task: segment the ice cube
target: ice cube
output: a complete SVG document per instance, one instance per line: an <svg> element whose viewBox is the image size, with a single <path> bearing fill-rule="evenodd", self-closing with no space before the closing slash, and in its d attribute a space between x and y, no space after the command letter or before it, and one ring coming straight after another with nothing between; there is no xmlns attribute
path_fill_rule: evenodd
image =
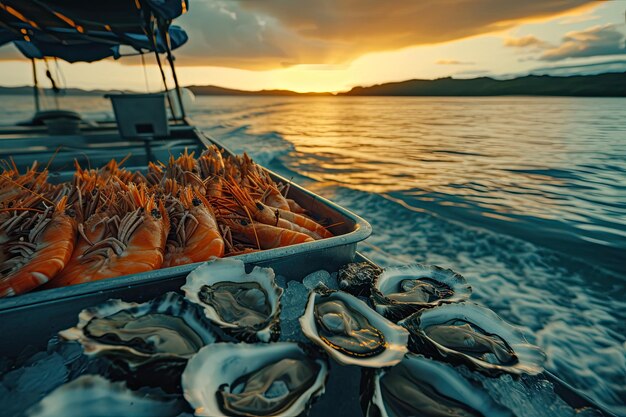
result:
<svg viewBox="0 0 626 417"><path fill-rule="evenodd" d="M286 289L281 300L281 312L280 317L281 333L280 340L283 341L289 340L294 341L302 341L306 340L300 329L299 318L303 315L308 296L308 290L303 284L297 281L290 281L287 285Z"/></svg>
<svg viewBox="0 0 626 417"><path fill-rule="evenodd" d="M339 288L337 283L336 276L332 277L327 271L323 270L319 270L312 273L308 275L304 278L302 282L306 288L310 290L315 289L318 285L322 284L326 286L327 288L335 290Z"/></svg>
<svg viewBox="0 0 626 417"><path fill-rule="evenodd" d="M287 288L287 284L288 280L287 277L280 275L276 275L275 279L275 283L280 287L284 289Z"/></svg>

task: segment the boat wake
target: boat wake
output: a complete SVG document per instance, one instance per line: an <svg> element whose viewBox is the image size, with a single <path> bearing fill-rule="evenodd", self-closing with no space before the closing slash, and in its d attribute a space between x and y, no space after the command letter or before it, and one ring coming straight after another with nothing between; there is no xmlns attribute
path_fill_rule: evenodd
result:
<svg viewBox="0 0 626 417"><path fill-rule="evenodd" d="M626 386L623 379L626 374L626 305L624 298L626 290L622 280L614 272L591 265L579 259L548 249L518 238L445 218L428 208L420 207L399 193L370 193L308 178L289 169L291 159L299 157L293 145L276 132L252 134L249 126L219 132L227 145L236 152L247 151L251 156L282 175L355 212L369 221L373 227L373 235L359 246L359 251L382 266L421 262L449 267L463 274L475 289L472 299L491 308L506 320L524 328L530 341L541 346L548 355L547 369L618 415L626 415Z"/></svg>

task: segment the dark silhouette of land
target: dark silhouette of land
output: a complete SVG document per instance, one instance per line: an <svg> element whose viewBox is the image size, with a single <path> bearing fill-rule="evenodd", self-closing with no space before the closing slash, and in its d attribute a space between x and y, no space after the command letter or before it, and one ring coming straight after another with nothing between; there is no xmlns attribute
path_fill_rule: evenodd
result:
<svg viewBox="0 0 626 417"><path fill-rule="evenodd" d="M504 80L483 77L470 79L455 79L450 77L431 80L422 80L418 79L380 84L367 87L354 87L349 91L336 94L338 96L505 96L514 95L537 96L575 96L598 97L626 97L626 72L622 73L608 73L593 75L562 76L532 75ZM302 93L286 90L270 90L250 91L231 89L209 85L205 86L187 86L195 95L226 96L333 96L333 93ZM0 87L0 94L32 94L32 87ZM72 88L63 91L68 95L101 95L107 92L101 90L91 91Z"/></svg>
<svg viewBox="0 0 626 417"><path fill-rule="evenodd" d="M369 87L356 87L345 93L341 93L338 95L359 96L493 96L516 95L551 96L587 96L620 97L626 96L626 73L604 73L606 74L562 77L544 75L540 76L533 75L507 80L499 80L487 77L464 79L443 78L434 80L414 80L376 85Z"/></svg>
<svg viewBox="0 0 626 417"><path fill-rule="evenodd" d="M195 95L215 95L219 96L224 95L245 96L249 95L262 96L329 96L334 95L331 93L300 93L288 90L270 90L250 91L231 89L209 85L207 86L197 86L193 85L188 87Z"/></svg>

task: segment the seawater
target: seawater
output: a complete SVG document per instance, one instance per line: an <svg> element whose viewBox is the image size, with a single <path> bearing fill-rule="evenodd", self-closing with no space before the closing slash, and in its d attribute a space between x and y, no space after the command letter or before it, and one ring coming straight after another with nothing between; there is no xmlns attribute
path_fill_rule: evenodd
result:
<svg viewBox="0 0 626 417"><path fill-rule="evenodd" d="M463 274L475 288L472 299L493 309L506 320L525 329L531 341L540 345L548 355L548 369L615 413L626 416L626 182L626 98L562 98L510 97L495 98L373 97L198 97L190 112L193 122L236 152L247 151L255 160L361 215L374 226L373 236L358 246L360 251L381 265L423 262L449 267ZM0 123L28 117L31 103L25 96L0 101ZM101 99L66 97L63 104L87 111L90 118L111 117L110 106Z"/></svg>

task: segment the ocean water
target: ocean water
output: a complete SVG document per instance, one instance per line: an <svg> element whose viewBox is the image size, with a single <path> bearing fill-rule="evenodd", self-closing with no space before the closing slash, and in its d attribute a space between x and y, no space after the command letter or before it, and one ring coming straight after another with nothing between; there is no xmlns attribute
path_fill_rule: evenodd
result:
<svg viewBox="0 0 626 417"><path fill-rule="evenodd" d="M432 263L451 268L466 276L475 290L472 299L493 309L506 320L525 329L530 340L542 347L548 355L547 369L615 413L626 416L626 99L509 97L503 98L370 98L198 97L190 114L194 123L236 152L247 151L255 160L361 215L371 223L375 233L358 247L361 252L383 266L416 262ZM0 123L27 118L32 108L27 96L0 100ZM111 117L110 106L103 100L91 98L65 98L63 104L80 110L91 118Z"/></svg>
<svg viewBox="0 0 626 417"><path fill-rule="evenodd" d="M506 320L526 329L530 339L546 350L549 370L617 414L626 416L626 99L509 97L505 98L368 98L198 97L192 115L194 122L237 152L247 151L261 163L364 217L373 225L373 235L359 246L360 251L381 265L425 262L450 267L464 275L474 287L473 300L492 308Z"/></svg>

